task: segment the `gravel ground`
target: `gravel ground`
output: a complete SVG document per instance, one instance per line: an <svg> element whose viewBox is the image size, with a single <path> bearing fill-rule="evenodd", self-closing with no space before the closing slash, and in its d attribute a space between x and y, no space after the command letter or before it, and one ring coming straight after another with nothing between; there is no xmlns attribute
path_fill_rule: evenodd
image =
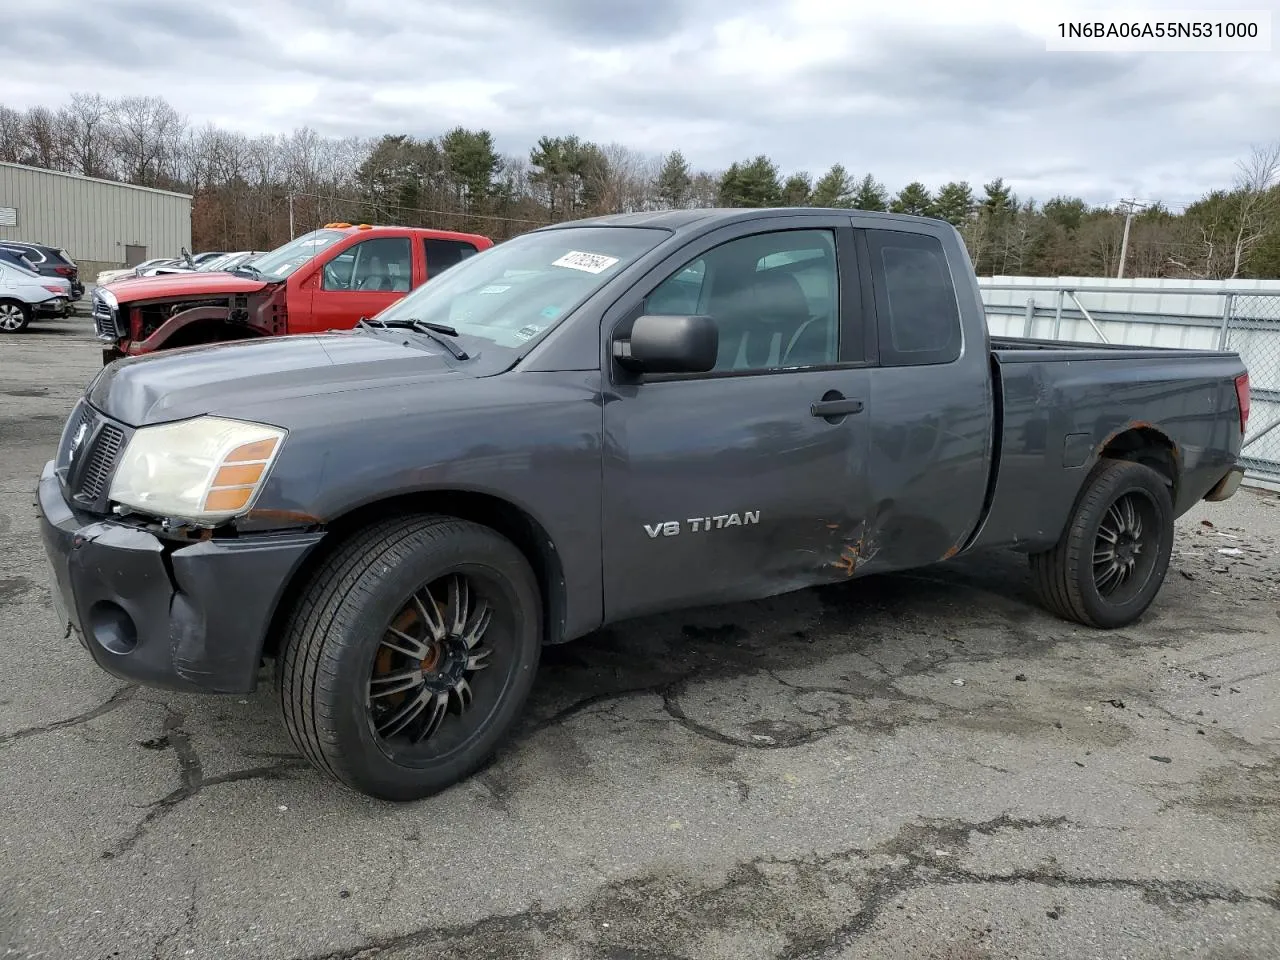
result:
<svg viewBox="0 0 1280 960"><path fill-rule="evenodd" d="M1251 490L1183 517L1169 581L1142 623L1121 633L1095 633L1049 617L1030 600L1024 562L1005 553L775 599L634 622L549 651L521 732L482 773L427 802L390 806L347 792L301 763L282 731L267 686L249 698L184 696L121 685L57 630L31 503L34 484L76 395L101 362L84 317L39 324L0 343L0 938L0 957L99 958L733 958L1273 958L1280 955L1280 584L1280 497Z"/></svg>

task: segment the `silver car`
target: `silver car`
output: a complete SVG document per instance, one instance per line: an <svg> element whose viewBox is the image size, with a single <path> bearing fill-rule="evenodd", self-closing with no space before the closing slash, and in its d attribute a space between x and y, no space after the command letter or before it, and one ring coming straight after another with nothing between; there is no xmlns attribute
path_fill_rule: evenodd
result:
<svg viewBox="0 0 1280 960"><path fill-rule="evenodd" d="M25 330L34 316L64 314L71 299L71 282L67 278L46 276L4 260L0 260L0 333L6 334L17 333Z"/></svg>

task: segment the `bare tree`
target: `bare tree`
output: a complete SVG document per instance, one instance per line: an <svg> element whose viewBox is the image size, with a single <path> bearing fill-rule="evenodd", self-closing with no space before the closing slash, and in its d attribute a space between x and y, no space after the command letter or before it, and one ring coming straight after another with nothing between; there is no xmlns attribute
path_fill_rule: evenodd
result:
<svg viewBox="0 0 1280 960"><path fill-rule="evenodd" d="M1238 220L1232 247L1232 264L1229 278L1237 278L1248 254L1274 225L1277 208L1277 192L1274 188L1280 180L1280 141L1263 146L1254 146L1248 158L1239 162L1235 188L1239 196Z"/></svg>
<svg viewBox="0 0 1280 960"><path fill-rule="evenodd" d="M24 162L49 169L67 172L65 143L57 118L53 111L46 107L36 107L27 111L23 127L22 138L28 150Z"/></svg>
<svg viewBox="0 0 1280 960"><path fill-rule="evenodd" d="M66 157L71 170L86 176L101 178L111 176L113 153L110 137L110 129L113 113L112 104L99 93L72 93L69 105L60 108L56 116L64 138Z"/></svg>
<svg viewBox="0 0 1280 960"><path fill-rule="evenodd" d="M20 163L23 159L23 144L25 128L25 119L23 113L8 107L0 105L0 162Z"/></svg>
<svg viewBox="0 0 1280 960"><path fill-rule="evenodd" d="M115 103L113 123L115 137L125 176L132 183L148 186L163 186L172 176L172 169L186 125L185 121L168 102L156 96L133 96L123 98Z"/></svg>
<svg viewBox="0 0 1280 960"><path fill-rule="evenodd" d="M597 166L590 175L595 181L591 186L601 210L608 212L632 212L650 209L652 195L651 184L654 177L655 164L652 158L618 143L611 143L601 148L604 163Z"/></svg>

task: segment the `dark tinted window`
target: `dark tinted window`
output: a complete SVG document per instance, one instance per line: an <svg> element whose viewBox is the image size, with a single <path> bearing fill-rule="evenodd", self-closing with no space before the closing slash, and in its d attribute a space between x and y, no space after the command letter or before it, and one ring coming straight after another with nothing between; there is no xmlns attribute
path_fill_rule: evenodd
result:
<svg viewBox="0 0 1280 960"><path fill-rule="evenodd" d="M426 260L427 274L428 278L460 262L464 259L477 253L477 247L464 241L449 239L425 238L423 242Z"/></svg>
<svg viewBox="0 0 1280 960"><path fill-rule="evenodd" d="M42 263L45 259L43 253L36 247L24 245L5 245L1 248L11 255L23 258L28 261L28 265Z"/></svg>
<svg viewBox="0 0 1280 960"><path fill-rule="evenodd" d="M867 235L878 316L881 363L885 365L919 365L951 362L959 357L961 345L961 324L953 285L941 240L930 235L884 230L868 230Z"/></svg>
<svg viewBox="0 0 1280 960"><path fill-rule="evenodd" d="M30 271L37 271L37 266L20 254L7 248L0 248L0 261Z"/></svg>
<svg viewBox="0 0 1280 960"><path fill-rule="evenodd" d="M719 326L719 356L715 372L792 368L836 363L839 359L838 312L838 276L834 235L828 230L795 230L759 234L728 241L681 267L647 296L644 311L651 315L709 314Z"/></svg>

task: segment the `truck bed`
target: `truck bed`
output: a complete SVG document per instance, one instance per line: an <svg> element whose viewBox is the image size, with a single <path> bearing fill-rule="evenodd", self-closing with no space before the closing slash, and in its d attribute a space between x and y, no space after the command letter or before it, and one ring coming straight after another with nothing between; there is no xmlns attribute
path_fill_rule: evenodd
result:
<svg viewBox="0 0 1280 960"><path fill-rule="evenodd" d="M1177 477L1173 492L1176 515L1182 515L1199 501L1233 465L1241 443L1234 378L1246 370L1238 355L1230 352L992 337L990 354L995 407L995 467L988 499L990 510L974 546L1008 546L1031 551L1046 549L1058 539L1084 479L1106 447L1134 440L1153 440L1163 449L1161 470Z"/></svg>

